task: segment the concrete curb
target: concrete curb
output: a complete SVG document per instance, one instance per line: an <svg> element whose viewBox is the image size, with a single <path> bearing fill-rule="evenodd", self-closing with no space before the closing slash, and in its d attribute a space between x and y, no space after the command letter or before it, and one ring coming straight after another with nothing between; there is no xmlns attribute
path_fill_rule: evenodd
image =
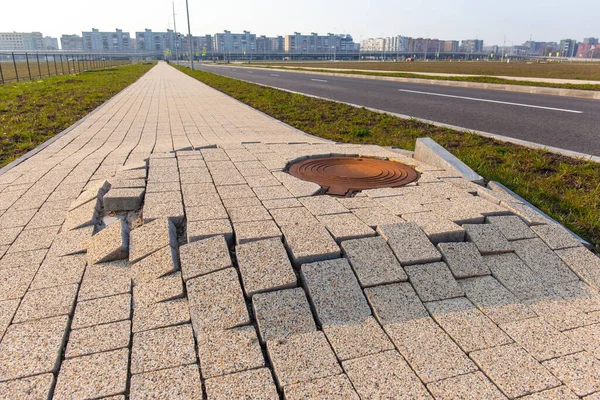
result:
<svg viewBox="0 0 600 400"><path fill-rule="evenodd" d="M469 181L483 186L485 183L485 179L470 168L459 159L446 150L446 149L430 138L426 137L427 138L417 138L415 147L414 158L427 164L433 165L444 169L453 171L459 174Z"/></svg>
<svg viewBox="0 0 600 400"><path fill-rule="evenodd" d="M290 72L306 74L314 74L326 76L346 77L387 81L425 84L454 87L471 88L513 92L548 95L555 96L580 98L594 100L600 100L600 91L591 91L576 89L567 89L507 84L499 84L442 80L415 78L409 78L355 74L350 74L330 72L310 71L302 71L287 69L266 68L256 67L249 68L271 71ZM248 68L250 67L214 65L219 67L240 68Z"/></svg>

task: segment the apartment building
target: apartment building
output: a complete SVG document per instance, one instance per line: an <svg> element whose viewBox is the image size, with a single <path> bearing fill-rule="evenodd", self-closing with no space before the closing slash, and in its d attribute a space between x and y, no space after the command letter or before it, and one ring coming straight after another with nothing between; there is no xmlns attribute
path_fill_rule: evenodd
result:
<svg viewBox="0 0 600 400"><path fill-rule="evenodd" d="M110 52L131 51L130 35L129 32L124 32L120 29L117 29L113 32L102 32L92 27L92 31L82 32L83 48L84 51L89 51L96 52L100 51L105 52Z"/></svg>
<svg viewBox="0 0 600 400"><path fill-rule="evenodd" d="M461 43L460 47L460 51L464 53L482 53L483 51L483 40L473 39L469 39L465 40L462 40Z"/></svg>
<svg viewBox="0 0 600 400"><path fill-rule="evenodd" d="M66 34L68 35L63 34L60 39L61 45L61 49L65 51L83 51L83 40L81 36L74 34Z"/></svg>
<svg viewBox="0 0 600 400"><path fill-rule="evenodd" d="M142 32L136 32L135 35L137 50L147 52L163 52L167 50L175 51L175 45L176 39L174 31L169 29L165 32L154 32L150 29L146 29Z"/></svg>
<svg viewBox="0 0 600 400"><path fill-rule="evenodd" d="M58 39L59 38L54 38L47 36L45 37L44 38L44 48L47 50L59 50Z"/></svg>
<svg viewBox="0 0 600 400"><path fill-rule="evenodd" d="M44 39L42 33L38 32L0 32L0 50L44 50Z"/></svg>
<svg viewBox="0 0 600 400"><path fill-rule="evenodd" d="M257 43L256 34L252 34L249 30L242 33L232 33L226 30L222 33L217 33L213 35L212 42L212 47L213 51L223 53L248 53L257 51Z"/></svg>
<svg viewBox="0 0 600 400"><path fill-rule="evenodd" d="M304 35L296 31L293 35L286 35L284 38L284 51L292 53L326 53L332 51L340 51L340 37L330 33L326 35L320 35L314 32L308 35Z"/></svg>

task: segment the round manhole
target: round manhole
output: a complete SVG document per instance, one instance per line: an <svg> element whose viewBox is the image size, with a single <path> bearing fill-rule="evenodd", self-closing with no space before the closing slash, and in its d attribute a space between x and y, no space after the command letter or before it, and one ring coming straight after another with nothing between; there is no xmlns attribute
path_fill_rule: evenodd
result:
<svg viewBox="0 0 600 400"><path fill-rule="evenodd" d="M416 180L418 176L417 172L409 166L391 161L369 158L345 157L329 157L325 158L311 158L292 164L287 172L300 179L316 183L325 189L327 194L343 196L353 192L368 189L395 187L403 186Z"/></svg>

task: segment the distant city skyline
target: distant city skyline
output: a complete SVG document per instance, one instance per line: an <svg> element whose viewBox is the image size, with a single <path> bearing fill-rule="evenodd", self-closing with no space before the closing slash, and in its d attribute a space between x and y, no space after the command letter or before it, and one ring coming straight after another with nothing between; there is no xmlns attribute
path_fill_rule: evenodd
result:
<svg viewBox="0 0 600 400"><path fill-rule="evenodd" d="M505 36L507 46L522 44L531 38L535 41L559 41L566 38L581 40L586 37L599 37L600 33L597 17L600 13L600 3L587 0L574 0L568 3L554 0L526 2L513 0L505 0L500 8L491 8L487 2L464 0L450 2L439 0L424 0L420 2L402 3L391 0L382 0L368 3L356 0L332 0L328 2L309 0L286 7L285 3L268 0L257 2L240 1L204 2L189 0L192 34L197 36L229 30L233 32L248 30L257 34L271 36L291 34L295 32L344 33L351 33L358 43L363 39L398 35L435 38L445 40L481 39L488 45L503 45ZM26 2L8 2L0 15L0 31L41 32L46 36L59 37L63 34L76 34L96 28L102 31L113 31L117 28L133 33L148 28L158 32L173 29L172 6L171 0L159 0L149 4L140 0L121 1L113 0L90 3L90 7L74 0L58 0L52 1L30 0ZM187 33L187 22L185 18L185 0L175 0L178 32ZM566 5L575 17L567 19Z"/></svg>

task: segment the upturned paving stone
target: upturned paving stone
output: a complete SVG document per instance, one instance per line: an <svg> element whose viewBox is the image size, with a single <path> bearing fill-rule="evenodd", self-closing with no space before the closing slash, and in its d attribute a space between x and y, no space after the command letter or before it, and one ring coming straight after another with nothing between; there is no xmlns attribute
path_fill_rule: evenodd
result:
<svg viewBox="0 0 600 400"><path fill-rule="evenodd" d="M371 315L371 311L352 270L346 259L336 259L301 265L301 279L307 289L307 294L316 311L317 319L322 326L329 326L338 324L359 323Z"/></svg>
<svg viewBox="0 0 600 400"><path fill-rule="evenodd" d="M385 285L365 289L364 292L370 304L374 311L375 316L382 325L387 325L409 320L424 318L430 316L414 290L409 283L398 283L396 284Z"/></svg>
<svg viewBox="0 0 600 400"><path fill-rule="evenodd" d="M207 330L213 330L226 329L249 324L250 322L240 283L234 267L223 270L188 280L186 283L192 323L196 332L201 332Z"/></svg>
<svg viewBox="0 0 600 400"><path fill-rule="evenodd" d="M408 279L402 267L385 241L382 237L376 237L350 240L342 242L341 246L356 275L362 288L403 281Z"/></svg>
<svg viewBox="0 0 600 400"><path fill-rule="evenodd" d="M205 380L205 384L207 395L207 399L214 400L227 400L236 398L246 398L270 400L275 400L279 399L276 386L273 381L272 375L270 370L266 368L260 368L241 372L209 379Z"/></svg>
<svg viewBox="0 0 600 400"><path fill-rule="evenodd" d="M58 376L54 394L54 398L91 398L99 396L108 396L120 394L126 392L127 382L127 374L129 349L121 349L114 351L100 353L66 360L62 363L60 372Z"/></svg>
<svg viewBox="0 0 600 400"><path fill-rule="evenodd" d="M251 242L236 246L236 250L237 260L242 279L245 295L251 297L258 292L271 291L296 286L296 277L286 251L280 239L275 238Z"/></svg>
<svg viewBox="0 0 600 400"><path fill-rule="evenodd" d="M255 206L251 207L241 207L233 208L228 210L229 216L232 223L248 222L259 221L271 220L272 218L267 209L262 206Z"/></svg>
<svg viewBox="0 0 600 400"><path fill-rule="evenodd" d="M269 210L287 208L302 207L302 203L300 203L297 199L293 198L285 198L283 199L266 200L262 201L263 206Z"/></svg>
<svg viewBox="0 0 600 400"><path fill-rule="evenodd" d="M299 199L302 204L314 215L325 215L334 214L347 213L350 211L340 203L333 197L324 195L325 196L306 197Z"/></svg>
<svg viewBox="0 0 600 400"><path fill-rule="evenodd" d="M236 243L237 245L263 239L276 238L282 239L282 234L280 230L273 220L268 220L264 221L245 222L233 223L233 229L235 233Z"/></svg>
<svg viewBox="0 0 600 400"><path fill-rule="evenodd" d="M370 207L368 208L357 208L352 210L352 213L356 216L366 224L374 229L380 226L400 223L404 221L399 217L383 207Z"/></svg>
<svg viewBox="0 0 600 400"><path fill-rule="evenodd" d="M551 249L555 250L574 247L579 247L583 245L578 240L563 227L557 224L547 224L545 225L538 225L531 228Z"/></svg>
<svg viewBox="0 0 600 400"><path fill-rule="evenodd" d="M39 399L50 398L52 389L54 386L54 376L51 374L44 374L31 377L23 378L0 383L0 392L7 399L35 400Z"/></svg>
<svg viewBox="0 0 600 400"><path fill-rule="evenodd" d="M491 274L490 270L485 264L481 255L475 244L468 242L462 243L440 243L437 247L442 254L443 260L448 266L455 278L465 278Z"/></svg>
<svg viewBox="0 0 600 400"><path fill-rule="evenodd" d="M71 328L75 329L124 320L131 318L131 294L123 294L120 295L78 302L74 315Z"/></svg>
<svg viewBox="0 0 600 400"><path fill-rule="evenodd" d="M224 236L214 236L209 238L189 243L179 248L182 274L184 280L186 280L224 269L232 266L232 263Z"/></svg>
<svg viewBox="0 0 600 400"><path fill-rule="evenodd" d="M499 228L491 224L466 224L462 226L466 231L466 239L471 242L475 243L480 252L485 255L506 253L513 251L512 243L509 243L508 241L501 232Z"/></svg>
<svg viewBox="0 0 600 400"><path fill-rule="evenodd" d="M345 374L323 378L288 386L285 389L285 398L288 400L297 400L314 398L329 399L349 399L358 400L359 398L350 381Z"/></svg>
<svg viewBox="0 0 600 400"><path fill-rule="evenodd" d="M13 323L17 323L44 318L71 314L76 299L78 285L74 284L36 290L30 290L25 294L13 319Z"/></svg>
<svg viewBox="0 0 600 400"><path fill-rule="evenodd" d="M136 306L145 307L152 305L152 304L166 301L184 297L184 290L182 277L180 271L166 276L134 286L133 293L134 302Z"/></svg>
<svg viewBox="0 0 600 400"><path fill-rule="evenodd" d="M401 393L403 398L419 399L432 399L424 386L400 355L395 351L387 351L381 353L343 362L342 365L354 387L361 398L395 398Z"/></svg>
<svg viewBox="0 0 600 400"><path fill-rule="evenodd" d="M532 271L538 275L543 282L549 285L553 285L570 282L579 280L578 278L556 254L539 239L529 239L516 241L512 243L516 253L527 265Z"/></svg>
<svg viewBox="0 0 600 400"><path fill-rule="evenodd" d="M114 323L73 330L70 332L68 344L65 354L65 358L70 358L124 348L129 346L131 333L131 324L129 320Z"/></svg>
<svg viewBox="0 0 600 400"><path fill-rule="evenodd" d="M560 385L560 381L557 379L546 369L530 355L517 345L513 344L483 350L471 353L471 357L488 377L510 398L518 397L527 394L552 388Z"/></svg>
<svg viewBox="0 0 600 400"><path fill-rule="evenodd" d="M600 258L594 255L593 253L586 249L581 247L557 250L556 253L582 280L597 289L600 289Z"/></svg>
<svg viewBox="0 0 600 400"><path fill-rule="evenodd" d="M428 384L427 387L436 399L443 400L459 399L470 400L486 399L493 400L501 400L506 398L498 389L485 375L478 371L471 373L446 379L441 381Z"/></svg>
<svg viewBox="0 0 600 400"><path fill-rule="evenodd" d="M467 356L445 332L431 319L431 318L410 319L402 322L383 326L385 330L399 351L425 384L451 377L465 374L478 370Z"/></svg>
<svg viewBox="0 0 600 400"><path fill-rule="evenodd" d="M76 208L69 211L63 227L66 230L70 230L79 228L91 225L94 225L97 221L100 202L98 199L94 199Z"/></svg>
<svg viewBox="0 0 600 400"><path fill-rule="evenodd" d="M543 363L545 367L563 382L579 396L584 396L600 390L600 361L586 352L579 353L568 355L550 360Z"/></svg>
<svg viewBox="0 0 600 400"><path fill-rule="evenodd" d="M62 257L48 256L38 270L29 288L31 290L41 289L81 282L86 265L85 255L75 255ZM0 276L3 274L0 271Z"/></svg>
<svg viewBox="0 0 600 400"><path fill-rule="evenodd" d="M428 212L424 213L407 214L402 218L416 224L423 230L431 242L435 244L443 242L460 242L464 240L465 232L463 228L450 220L432 212Z"/></svg>
<svg viewBox="0 0 600 400"><path fill-rule="evenodd" d="M288 225L295 225L318 224L317 220L306 208L302 207L294 207L292 208L275 209L269 210L275 221L280 227Z"/></svg>
<svg viewBox="0 0 600 400"><path fill-rule="evenodd" d="M303 289L301 288L295 288L266 293L256 294L252 299L253 309L257 324L261 341L276 340L299 334L315 331L316 327L310 307Z"/></svg>
<svg viewBox="0 0 600 400"><path fill-rule="evenodd" d="M105 211L126 211L139 209L142 205L145 192L145 188L112 188L103 198L103 203Z"/></svg>
<svg viewBox="0 0 600 400"><path fill-rule="evenodd" d="M375 231L352 214L346 213L348 214L338 214L318 216L318 220L322 223L333 236L337 242L342 242L351 239L357 239L366 237L375 236Z"/></svg>
<svg viewBox="0 0 600 400"><path fill-rule="evenodd" d="M511 343L513 341L465 297L435 302L425 303L426 307L434 319L457 343L465 352L469 352Z"/></svg>
<svg viewBox="0 0 600 400"><path fill-rule="evenodd" d="M370 316L357 323L353 322L344 324L325 326L323 330L335 353L338 359L342 361L361 357L382 352L388 350L393 350L394 346L380 326L374 318Z"/></svg>
<svg viewBox="0 0 600 400"><path fill-rule="evenodd" d="M177 325L190 322L190 317L189 304L186 298L158 303L145 307L136 307L134 310L133 319L132 332L139 332L147 330Z"/></svg>
<svg viewBox="0 0 600 400"><path fill-rule="evenodd" d="M206 206L199 206L185 207L186 217L188 221L199 221L215 219L223 219L228 218L227 210L221 205L208 205Z"/></svg>
<svg viewBox="0 0 600 400"><path fill-rule="evenodd" d="M131 358L131 374L137 374L167 368L190 364L196 362L196 357L193 334L191 325L188 324L134 333L133 338L133 342Z"/></svg>
<svg viewBox="0 0 600 400"><path fill-rule="evenodd" d="M96 201L100 199L106 192L110 188L110 184L105 180L100 180L80 194L74 202L70 206L69 210L73 210L91 201Z"/></svg>
<svg viewBox="0 0 600 400"><path fill-rule="evenodd" d="M129 259L130 263L134 263L156 251L168 245L176 248L177 242L176 229L172 221L168 220L166 217L143 225L135 229L130 232Z"/></svg>
<svg viewBox="0 0 600 400"><path fill-rule="evenodd" d="M187 222L187 237L188 243L216 236L223 236L228 244L233 244L233 229L229 220L230 219L214 219L216 220L200 221Z"/></svg>
<svg viewBox="0 0 600 400"><path fill-rule="evenodd" d="M177 252L174 248L168 245L153 253L147 257L131 265L131 278L134 285L140 284L154 280L176 271L179 267Z"/></svg>
<svg viewBox="0 0 600 400"><path fill-rule="evenodd" d="M540 318L531 318L519 321L511 322L501 325L501 328L508 334L522 347L530 354L539 361L543 361L561 356L578 352L584 349Z"/></svg>
<svg viewBox="0 0 600 400"><path fill-rule="evenodd" d="M93 298L107 297L119 294L131 293L131 274L130 269L126 260L122 260L87 266L85 273L78 295L78 301L95 299Z"/></svg>
<svg viewBox="0 0 600 400"><path fill-rule="evenodd" d="M422 301L429 301L442 300L457 297L464 296L464 292L460 287L452 275L447 265L441 262L418 265L405 266L405 270L411 282Z"/></svg>
<svg viewBox="0 0 600 400"><path fill-rule="evenodd" d="M565 386L559 386L559 387L532 394L519 399L526 400L575 400L580 399L575 393ZM586 400L597 400L593 394L584 398Z"/></svg>
<svg viewBox="0 0 600 400"><path fill-rule="evenodd" d="M211 378L215 377L257 368L264 367L265 363L254 326L243 326L222 331L220 330L208 332L198 336L198 353L203 379Z"/></svg>
<svg viewBox="0 0 600 400"><path fill-rule="evenodd" d="M272 364L276 380L279 387L283 388L289 385L341 374L342 371L332 350L327 341L323 332L318 331L292 336L284 340L272 340L267 342L267 351Z"/></svg>
<svg viewBox="0 0 600 400"><path fill-rule="evenodd" d="M505 287L509 290L521 300L544 298L553 294L550 288L543 285L539 276L531 271L516 254L508 254L491 255L483 258L495 278Z"/></svg>
<svg viewBox="0 0 600 400"><path fill-rule="evenodd" d="M23 230L16 239L7 252L8 254L43 249L49 249L59 229L59 226L35 229Z"/></svg>
<svg viewBox="0 0 600 400"><path fill-rule="evenodd" d="M467 297L472 302L485 314L493 321L497 324L501 324L536 317L536 313L523 303L512 293L493 277L489 276L468 279L460 280L459 284L465 292Z"/></svg>
<svg viewBox="0 0 600 400"><path fill-rule="evenodd" d="M330 235L324 226L315 223L303 225L286 225L281 227L285 243L291 258L294 265L298 266L300 264L332 259L340 257L341 252L335 241Z"/></svg>
<svg viewBox="0 0 600 400"><path fill-rule="evenodd" d="M87 259L89 264L93 264L123 259L127 259L129 255L129 229L127 223L121 219L112 223L101 231L96 234L89 240L89 244L87 250Z"/></svg>
<svg viewBox="0 0 600 400"><path fill-rule="evenodd" d="M129 398L133 400L144 399L197 399L202 398L203 393L199 370L196 364L189 365L172 368L139 374L133 375L131 379Z"/></svg>
<svg viewBox="0 0 600 400"><path fill-rule="evenodd" d="M387 242L399 261L404 266L414 264L420 264L440 261L442 258L439 252L429 240L423 231L413 222L395 224L378 226L377 230L378 234L382 236Z"/></svg>
<svg viewBox="0 0 600 400"><path fill-rule="evenodd" d="M67 315L51 318L11 325L7 330L0 345L0 382L50 372L56 372L60 364L60 357L66 336L68 319Z"/></svg>
<svg viewBox="0 0 600 400"><path fill-rule="evenodd" d="M493 225L495 225L508 240L514 240L535 238L536 234L517 216L489 216L486 220Z"/></svg>

